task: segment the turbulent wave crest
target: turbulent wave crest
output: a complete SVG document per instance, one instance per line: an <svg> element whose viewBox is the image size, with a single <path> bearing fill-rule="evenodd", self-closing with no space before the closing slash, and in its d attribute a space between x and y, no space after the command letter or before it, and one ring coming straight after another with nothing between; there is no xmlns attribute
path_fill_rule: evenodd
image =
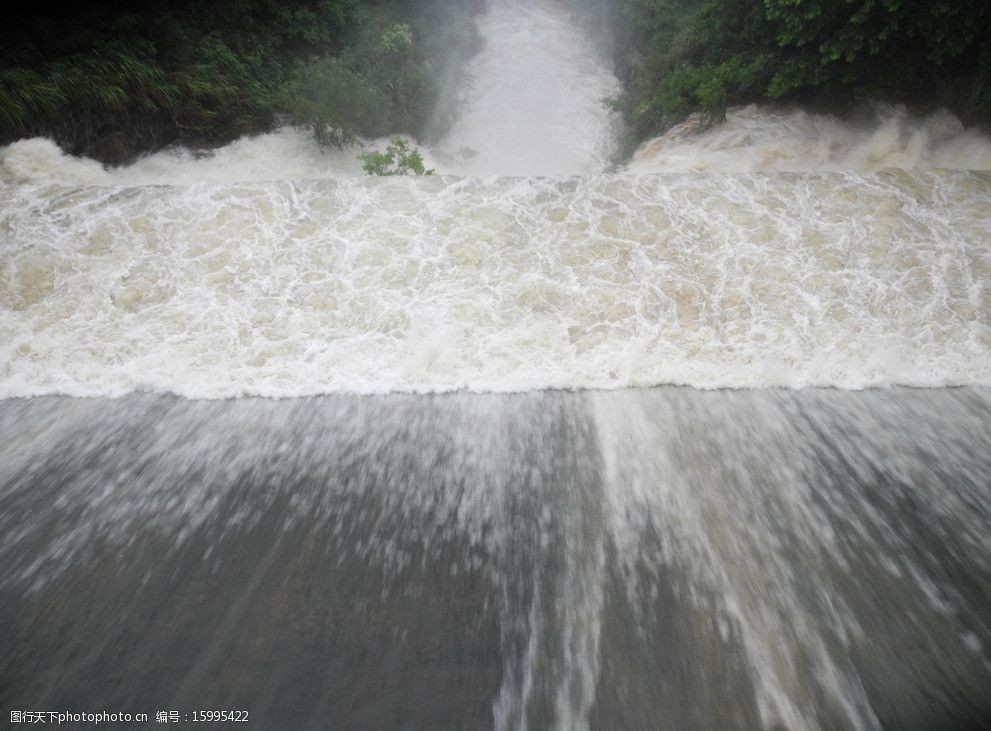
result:
<svg viewBox="0 0 991 731"><path fill-rule="evenodd" d="M851 171L866 172L890 169L958 169L991 170L991 140L974 130L967 130L955 116L943 110L922 118L910 116L903 107L877 106L869 115L870 119L859 123L824 114L814 114L799 110L775 111L755 106L730 110L724 123L706 130L702 116L696 115L640 148L631 165L634 170L658 172L711 171Z"/></svg>
<svg viewBox="0 0 991 731"><path fill-rule="evenodd" d="M582 178L350 180L119 188L0 186L0 397L56 393L93 395L152 389L199 397L468 389L504 391L548 387L612 387L674 383L703 387L991 384L991 220L987 215L991 175L944 171L866 174L602 175Z"/></svg>

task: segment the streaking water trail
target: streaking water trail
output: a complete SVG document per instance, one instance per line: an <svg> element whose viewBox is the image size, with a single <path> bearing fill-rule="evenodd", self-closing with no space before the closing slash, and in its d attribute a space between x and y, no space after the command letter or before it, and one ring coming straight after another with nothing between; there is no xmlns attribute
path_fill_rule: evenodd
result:
<svg viewBox="0 0 991 731"><path fill-rule="evenodd" d="M668 388L645 391L209 401L150 395L88 400L52 398L0 401L0 652L0 704L64 707L80 697L97 706L199 707L221 697L265 728L444 728L700 730L986 728L991 716L991 614L991 397L982 389L726 391Z"/></svg>

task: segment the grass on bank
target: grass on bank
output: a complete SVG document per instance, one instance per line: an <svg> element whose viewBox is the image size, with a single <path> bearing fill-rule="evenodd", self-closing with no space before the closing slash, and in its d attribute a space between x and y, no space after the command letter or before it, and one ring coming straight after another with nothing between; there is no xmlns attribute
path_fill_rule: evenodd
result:
<svg viewBox="0 0 991 731"><path fill-rule="evenodd" d="M311 130L322 143L343 145L357 138L402 133L420 137L431 132L438 95L450 72L472 54L478 41L474 23L477 0L222 0L210 4L183 0L135 1L91 5L30 4L5 30L0 53L0 143L31 135L52 136L71 152L116 162L169 143L214 144L272 127L281 118Z"/></svg>

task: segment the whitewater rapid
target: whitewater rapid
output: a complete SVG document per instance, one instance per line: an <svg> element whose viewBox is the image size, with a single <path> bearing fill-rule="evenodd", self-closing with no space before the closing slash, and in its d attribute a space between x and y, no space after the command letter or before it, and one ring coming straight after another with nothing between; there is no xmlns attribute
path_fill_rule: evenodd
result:
<svg viewBox="0 0 991 731"><path fill-rule="evenodd" d="M354 149L324 151L304 132L288 128L241 140L207 154L169 149L116 169L67 155L46 139L21 140L0 150L0 398L57 393L93 397L148 389L204 398L362 393L601 388L682 384L700 388L990 385L991 370L991 175L991 142L944 112L915 119L899 108L880 108L872 121L857 124L801 111L731 109L726 123L704 132L694 119L642 147L626 166L612 165L619 121L604 101L620 89L594 42L554 3L493 2L479 22L486 43L470 67L450 134L425 152L436 177L372 180L363 175Z"/></svg>
<svg viewBox="0 0 991 731"><path fill-rule="evenodd" d="M902 105L877 105L864 109L860 122L796 109L779 109L754 105L729 109L725 121L711 128L706 127L704 117L697 114L639 148L630 163L630 169L641 172L871 172L894 169L913 170L943 169L991 170L991 142L985 132L965 128L958 118L944 109L924 116L913 116Z"/></svg>
<svg viewBox="0 0 991 731"><path fill-rule="evenodd" d="M946 171L861 175L606 175L583 178L397 179L55 189L39 198L37 188L0 189L0 228L5 232L0 295L0 396L70 393L87 396L159 389L194 397L295 396L334 392L492 390L682 384L700 387L991 384L989 174Z"/></svg>

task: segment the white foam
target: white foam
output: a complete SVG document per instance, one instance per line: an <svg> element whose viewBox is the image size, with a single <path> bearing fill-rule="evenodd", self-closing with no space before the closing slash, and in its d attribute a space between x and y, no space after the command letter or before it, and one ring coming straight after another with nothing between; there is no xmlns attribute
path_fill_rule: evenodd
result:
<svg viewBox="0 0 991 731"><path fill-rule="evenodd" d="M85 185L106 185L112 183L112 178L104 166L93 160L68 155L53 141L42 138L32 138L18 141L0 148L0 183L20 185L58 185L62 186Z"/></svg>
<svg viewBox="0 0 991 731"><path fill-rule="evenodd" d="M321 147L309 132L286 127L266 134L242 138L218 149L196 152L180 147L170 148L144 156L129 165L116 168L108 168L93 160L68 155L50 140L38 138L18 141L0 149L0 182L24 185L96 186L134 187L148 185L189 185L202 182L257 182L281 179L327 179L364 176L358 156L363 146L353 146L342 150ZM369 147L380 150L385 140L364 143Z"/></svg>
<svg viewBox="0 0 991 731"><path fill-rule="evenodd" d="M991 139L975 130L966 130L958 119L945 110L920 118L912 118L903 107L878 107L874 121L857 124L828 115L814 114L799 110L774 110L764 107L751 106L728 110L726 121L710 129L704 129L701 115L696 115L667 133L643 145L634 157L631 169L656 172L713 171L848 171L867 172L888 169L930 169L934 168L991 170Z"/></svg>
<svg viewBox="0 0 991 731"><path fill-rule="evenodd" d="M293 396L317 393L610 387L679 383L701 387L991 384L991 256L990 177L975 172L771 175L600 176L570 179L406 179L121 188L0 187L0 343L0 396L58 393L101 395L140 389L172 391L192 397Z"/></svg>

